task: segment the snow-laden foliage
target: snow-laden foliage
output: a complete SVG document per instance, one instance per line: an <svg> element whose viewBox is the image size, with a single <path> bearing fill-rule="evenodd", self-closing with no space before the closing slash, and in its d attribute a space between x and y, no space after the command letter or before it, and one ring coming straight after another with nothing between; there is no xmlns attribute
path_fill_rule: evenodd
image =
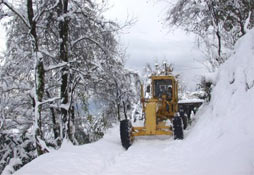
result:
<svg viewBox="0 0 254 175"><path fill-rule="evenodd" d="M125 69L116 38L117 33L120 28L115 22L105 19L102 14L103 10L95 1L85 0L76 0L70 1L66 0L56 1L40 0L42 1L20 0L13 3L3 0L0 4L2 16L9 18L5 24L7 31L7 51L3 59L1 57L0 82L0 129L2 135L6 130L10 137L17 138L21 135L30 134L29 141L35 147L36 151L31 152L32 158L49 151L49 147L59 148L64 139L70 140L74 144L81 144L94 141L101 137L106 128L113 122L128 115L132 108L132 103L136 102L136 89L139 78L137 74ZM89 98L96 98L102 102L103 106L96 114L90 114L88 109L84 112L80 112L80 106L84 106ZM5 159L5 165L11 164L15 167L15 162L10 159ZM13 153L13 147L9 146L9 151ZM18 142L20 147L24 140ZM18 167L25 162L17 164ZM22 159L17 153L17 158Z"/></svg>
<svg viewBox="0 0 254 175"><path fill-rule="evenodd" d="M35 152L36 150L34 146L33 142L31 142L31 135L25 134L15 133L9 133L1 132L0 139L0 158L1 156L0 165L0 171L1 171L3 175L11 174L15 172L18 169L35 158Z"/></svg>
<svg viewBox="0 0 254 175"><path fill-rule="evenodd" d="M180 27L184 29L185 31L193 33L197 35L199 45L207 58L207 63L205 63L209 71L215 71L220 64L224 63L226 59L230 56L231 52L236 41L242 36L250 29L254 27L254 1L250 0L243 0L239 1L231 0L215 0L211 1L207 0L176 0L173 6L168 12L167 22L168 22L170 26Z"/></svg>

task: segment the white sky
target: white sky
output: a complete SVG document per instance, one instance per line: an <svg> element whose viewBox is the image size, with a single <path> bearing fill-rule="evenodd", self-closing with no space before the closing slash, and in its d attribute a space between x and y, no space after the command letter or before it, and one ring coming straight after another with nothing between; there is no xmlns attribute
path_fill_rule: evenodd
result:
<svg viewBox="0 0 254 175"><path fill-rule="evenodd" d="M195 84L204 70L203 66L198 62L202 57L194 42L196 41L193 36L184 34L186 33L179 30L172 32L170 32L168 27L164 23L165 16L169 5L166 1L158 0L108 0L111 7L106 14L111 18L118 21L123 24L127 19L133 18L137 21L133 26L124 30L120 37L120 42L125 49L126 47L127 57L126 63L128 68L141 72L146 63L149 63L153 66L155 62L161 63L165 60L168 63L174 63L176 73L181 73L184 80L190 88L194 88Z"/></svg>

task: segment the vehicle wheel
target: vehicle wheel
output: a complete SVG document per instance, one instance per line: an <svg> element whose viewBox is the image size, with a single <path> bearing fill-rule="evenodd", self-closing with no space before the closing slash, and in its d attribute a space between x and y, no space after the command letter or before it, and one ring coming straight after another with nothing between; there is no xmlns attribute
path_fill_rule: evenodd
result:
<svg viewBox="0 0 254 175"><path fill-rule="evenodd" d="M174 139L177 140L177 139L182 140L184 138L183 129L183 125L182 118L178 116L177 116L173 118L173 129Z"/></svg>
<svg viewBox="0 0 254 175"><path fill-rule="evenodd" d="M120 134L122 146L127 150L131 145L132 143L132 138L131 134L132 126L130 121L126 119L127 120L124 120L120 121Z"/></svg>

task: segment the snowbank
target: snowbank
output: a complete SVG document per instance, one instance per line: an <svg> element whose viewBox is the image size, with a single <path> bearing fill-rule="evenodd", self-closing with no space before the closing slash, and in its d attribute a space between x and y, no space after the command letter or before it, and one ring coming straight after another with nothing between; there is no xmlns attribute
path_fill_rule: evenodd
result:
<svg viewBox="0 0 254 175"><path fill-rule="evenodd" d="M125 150L120 146L119 133L119 127L115 127L108 131L108 133L100 141L82 146L74 146L66 141L63 145L60 150L51 152L43 155L34 160L30 163L26 165L16 172L15 175L77 175L92 175L99 174L114 161L116 157L125 152Z"/></svg>
<svg viewBox="0 0 254 175"><path fill-rule="evenodd" d="M15 173L17 175L63 175L75 174L92 175L98 174L103 175L138 175L142 174L151 175L167 175L171 174L178 175L249 175L254 174L254 30L252 30L237 43L235 53L218 71L216 85L212 93L211 103L198 112L199 119L195 125L186 135L185 139L181 141L175 141L171 138L165 137L145 137L137 138L132 146L126 151L121 147L118 127L113 128L103 139L95 143L82 146L73 146L66 143L60 150L42 156L36 159Z"/></svg>
<svg viewBox="0 0 254 175"><path fill-rule="evenodd" d="M192 173L188 174L219 174L223 175L242 174L254 174L254 86L254 30L252 30L236 44L235 53L219 70L217 77L216 85L212 93L212 98L211 102L202 113L198 122L186 139L183 148L189 147L191 149L185 152L185 159L188 163L188 168Z"/></svg>

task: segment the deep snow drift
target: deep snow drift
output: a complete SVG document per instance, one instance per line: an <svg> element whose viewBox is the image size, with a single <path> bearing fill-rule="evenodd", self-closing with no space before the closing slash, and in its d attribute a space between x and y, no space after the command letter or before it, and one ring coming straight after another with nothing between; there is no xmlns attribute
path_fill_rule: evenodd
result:
<svg viewBox="0 0 254 175"><path fill-rule="evenodd" d="M168 137L147 137L137 138L132 146L126 151L121 147L118 126L110 130L103 139L95 143L75 147L65 142L61 149L42 156L36 159L15 173L17 175L67 175L72 174L79 175L93 175L97 174L102 175L138 175L142 174L153 175L157 174L162 175L215 175L241 175L254 174L254 30L252 30L237 43L235 54L220 68L216 77L216 85L213 91L211 103L207 106L202 108L197 115L198 119L196 124L186 133L186 138L182 141L175 141Z"/></svg>

